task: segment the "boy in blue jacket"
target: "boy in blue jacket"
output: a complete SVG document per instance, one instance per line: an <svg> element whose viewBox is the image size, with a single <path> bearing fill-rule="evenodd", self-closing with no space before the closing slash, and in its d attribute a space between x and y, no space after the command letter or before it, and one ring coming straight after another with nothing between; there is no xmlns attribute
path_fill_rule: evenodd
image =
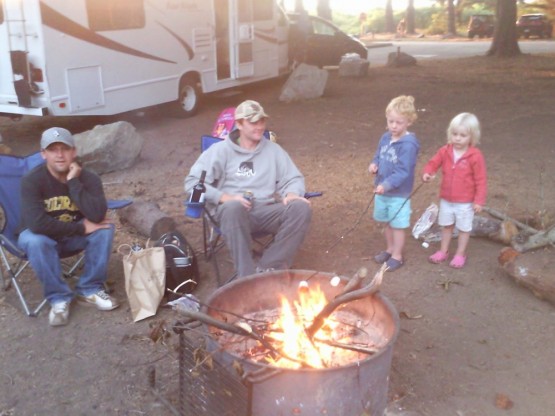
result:
<svg viewBox="0 0 555 416"><path fill-rule="evenodd" d="M406 130L417 118L413 96L400 96L393 99L386 108L387 132L381 137L374 157L369 166L370 173L375 174L375 183L374 220L385 224L386 250L378 253L373 259L379 264L386 263L389 271L394 271L403 266L403 249L405 241L405 229L410 226L410 217L411 211L410 198L413 188L415 167L420 146L415 134Z"/></svg>

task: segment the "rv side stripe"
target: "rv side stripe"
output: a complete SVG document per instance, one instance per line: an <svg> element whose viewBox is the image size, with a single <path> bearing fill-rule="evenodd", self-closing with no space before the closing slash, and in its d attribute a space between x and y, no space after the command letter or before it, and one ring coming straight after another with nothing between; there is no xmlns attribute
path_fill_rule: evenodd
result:
<svg viewBox="0 0 555 416"><path fill-rule="evenodd" d="M268 36L261 32L257 30L255 30L255 36L270 43L278 43L278 39L275 37Z"/></svg>
<svg viewBox="0 0 555 416"><path fill-rule="evenodd" d="M82 26L69 19L45 4L41 0L40 6L44 24L52 28L68 35L102 47L130 55L153 60L176 64L176 62L148 54L126 46L106 38L89 29Z"/></svg>
<svg viewBox="0 0 555 416"><path fill-rule="evenodd" d="M160 26L161 26L175 38L183 47L187 52L189 60L192 60L194 57L194 53L192 48L186 42L186 41L181 38L175 33L167 27L162 24L163 23L157 22Z"/></svg>

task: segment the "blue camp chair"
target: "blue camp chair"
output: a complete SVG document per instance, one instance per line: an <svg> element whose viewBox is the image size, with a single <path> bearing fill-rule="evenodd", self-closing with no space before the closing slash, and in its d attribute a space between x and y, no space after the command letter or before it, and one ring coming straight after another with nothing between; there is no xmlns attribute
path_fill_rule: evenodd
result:
<svg viewBox="0 0 555 416"><path fill-rule="evenodd" d="M16 291L23 309L28 316L37 316L47 302L44 298L35 309L31 309L25 297L18 278L28 265L26 253L18 247L16 233L20 224L20 185L22 177L31 170L44 162L39 151L25 157L6 155L0 155L0 256L7 275L6 278L0 266L0 280L5 291L13 286ZM83 262L84 255L79 252L65 258L77 257L75 261L66 266L64 273L65 277L72 277ZM108 209L115 209L122 208L132 203L132 200L108 200Z"/></svg>
<svg viewBox="0 0 555 416"><path fill-rule="evenodd" d="M219 223L209 211L202 205L203 237L203 246L205 259L212 263L217 279L219 287L220 286L230 282L237 276L236 271L230 276L223 280L220 271L218 260L218 254L225 245ZM263 250L272 242L274 236L266 233L256 233L252 235L254 245L253 250L256 255L261 255ZM219 138L204 134L201 138L201 152L205 151L211 146L224 140ZM321 196L323 192L308 192L303 196L310 198ZM270 131L266 130L263 137L270 139L271 135Z"/></svg>

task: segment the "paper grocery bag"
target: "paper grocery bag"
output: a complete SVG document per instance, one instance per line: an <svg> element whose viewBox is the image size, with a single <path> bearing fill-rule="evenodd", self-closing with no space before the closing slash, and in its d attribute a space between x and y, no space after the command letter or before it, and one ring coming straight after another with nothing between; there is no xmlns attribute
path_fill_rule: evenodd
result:
<svg viewBox="0 0 555 416"><path fill-rule="evenodd" d="M130 250L128 254L123 256L123 263L125 279L125 288L134 322L147 318L156 314L159 305L164 295L165 285L165 276L166 268L164 247L151 247L136 251Z"/></svg>

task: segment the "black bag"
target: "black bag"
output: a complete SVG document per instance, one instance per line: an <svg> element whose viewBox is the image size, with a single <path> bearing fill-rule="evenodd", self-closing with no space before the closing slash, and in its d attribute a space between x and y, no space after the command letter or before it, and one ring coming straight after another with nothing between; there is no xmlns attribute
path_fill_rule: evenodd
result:
<svg viewBox="0 0 555 416"><path fill-rule="evenodd" d="M180 232L175 230L166 233L161 236L155 244L155 246L164 248L166 259L166 294L168 290L177 294L177 296L184 293L191 293L197 286L199 279L199 273L197 261L194 251L185 238Z"/></svg>

